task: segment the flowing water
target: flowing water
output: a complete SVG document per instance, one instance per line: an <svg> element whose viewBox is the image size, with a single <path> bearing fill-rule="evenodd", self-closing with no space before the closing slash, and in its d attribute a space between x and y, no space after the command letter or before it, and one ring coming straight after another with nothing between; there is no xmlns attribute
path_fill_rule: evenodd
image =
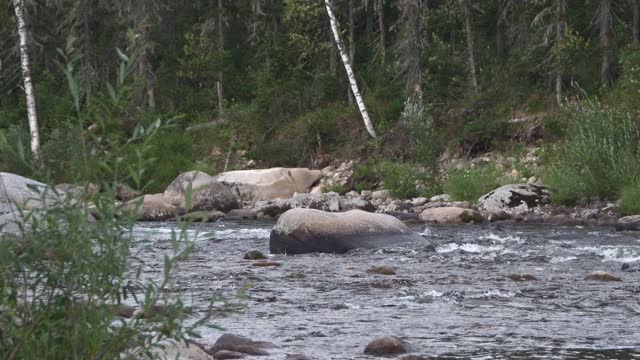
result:
<svg viewBox="0 0 640 360"><path fill-rule="evenodd" d="M269 234L273 223L248 222L226 222L192 226L188 232L195 239L195 251L189 259L181 261L176 275L178 291L184 300L204 310L212 297L231 297L246 288L245 309L214 321L225 330L204 330L202 341L210 345L224 332L272 342L281 347L277 354L263 359L284 359L285 354L303 353L315 359L370 359L362 351L372 338L388 335L399 336L410 342L418 354L445 359L640 359L640 272L622 272L621 264L640 260L640 235L603 228L569 228L534 226L495 226L415 227L425 238L425 242L379 250L364 250L341 255L313 254L292 256L274 255L269 259L282 263L280 267L256 267L242 256L248 250L259 250L268 255ZM146 276L162 276L162 255L171 249L171 231L178 228L173 223L142 223L135 228L136 238L148 240L149 246L141 251ZM597 269L623 277L623 282L601 282L584 280L586 274ZM389 264L396 268L397 275L386 276L366 273L369 267ZM518 282L507 278L512 274L534 275L539 280Z"/></svg>

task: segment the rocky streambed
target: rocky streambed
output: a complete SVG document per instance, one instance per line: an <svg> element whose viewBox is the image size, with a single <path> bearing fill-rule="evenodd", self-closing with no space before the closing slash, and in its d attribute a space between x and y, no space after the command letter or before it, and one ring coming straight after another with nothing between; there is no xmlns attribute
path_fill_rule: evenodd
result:
<svg viewBox="0 0 640 360"><path fill-rule="evenodd" d="M246 296L242 311L214 320L223 330L204 329L202 342L210 348L222 334L229 333L276 344L263 359L285 359L288 355L301 353L313 359L373 359L377 356L363 354L369 341L382 336L396 336L407 342L407 352L429 358L456 359L527 359L536 358L579 359L640 359L640 272L636 272L640 258L640 236L631 232L616 232L613 228L547 227L540 225L410 225L426 239L379 249L361 249L342 254L269 255L269 237L274 221L233 221L190 225L189 234L195 242L194 255L179 262L174 292L203 312L211 299L217 297L232 299L242 291ZM136 225L134 236L141 241L140 257L144 264L144 277L155 278L162 276L163 253L171 251L171 233L178 226L171 222L149 222ZM243 255L253 249L267 255L268 260L245 260ZM605 271L612 277L600 276L595 271Z"/></svg>

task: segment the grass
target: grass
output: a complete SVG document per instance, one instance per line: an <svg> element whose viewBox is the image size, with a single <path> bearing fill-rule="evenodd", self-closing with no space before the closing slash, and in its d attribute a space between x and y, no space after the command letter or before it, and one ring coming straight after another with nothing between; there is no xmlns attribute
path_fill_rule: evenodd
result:
<svg viewBox="0 0 640 360"><path fill-rule="evenodd" d="M483 195L500 186L498 178L500 173L494 166L484 166L472 169L456 170L449 172L447 178L445 186L446 193L450 195L453 200L458 201L466 201L475 202Z"/></svg>

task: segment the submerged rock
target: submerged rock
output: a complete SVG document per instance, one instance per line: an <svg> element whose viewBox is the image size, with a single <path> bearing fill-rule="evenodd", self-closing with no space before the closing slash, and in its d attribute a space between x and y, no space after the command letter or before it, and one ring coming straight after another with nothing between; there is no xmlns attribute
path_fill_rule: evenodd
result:
<svg viewBox="0 0 640 360"><path fill-rule="evenodd" d="M512 274L507 276L510 279L514 281L520 282L529 281L535 281L539 279L534 276L529 274Z"/></svg>
<svg viewBox="0 0 640 360"><path fill-rule="evenodd" d="M261 252L257 250L253 250L244 254L243 259L248 260L263 260L267 259L267 256L266 256Z"/></svg>
<svg viewBox="0 0 640 360"><path fill-rule="evenodd" d="M282 215L272 230L270 237L270 253L300 254L305 253L344 253L355 248L377 248L409 242L425 241L425 239L411 230L399 220L389 215L369 213L358 210L353 210L342 213L331 213L310 209L292 209Z"/></svg>
<svg viewBox="0 0 640 360"><path fill-rule="evenodd" d="M640 272L640 262L632 262L630 263L624 263L621 268L622 271L631 272Z"/></svg>
<svg viewBox="0 0 640 360"><path fill-rule="evenodd" d="M604 271L596 271L589 273L585 278L585 280L603 281L616 282L621 282L622 278Z"/></svg>
<svg viewBox="0 0 640 360"><path fill-rule="evenodd" d="M192 212L184 215L181 219L195 222L215 222L220 219L225 217L225 213L218 211L198 211Z"/></svg>
<svg viewBox="0 0 640 360"><path fill-rule="evenodd" d="M186 198L190 188L191 192L191 200L188 211L207 211L216 210L226 212L239 207L238 198L224 185L214 178L203 172L197 171L190 171L179 175L164 191L163 195L172 205L182 208L187 208Z"/></svg>
<svg viewBox="0 0 640 360"><path fill-rule="evenodd" d="M426 209L420 214L420 220L427 223L442 224L461 224L473 222L475 223L479 223L483 221L482 216L477 212L471 209L456 207L439 207Z"/></svg>
<svg viewBox="0 0 640 360"><path fill-rule="evenodd" d="M403 340L397 337L393 336L387 336L372 340L366 347L364 351L365 354L377 356L384 356L402 354L407 353L412 351L410 344Z"/></svg>
<svg viewBox="0 0 640 360"><path fill-rule="evenodd" d="M385 265L381 266L374 266L368 269L367 273L373 274L388 275L396 275L396 271L394 267L388 265Z"/></svg>
<svg viewBox="0 0 640 360"><path fill-rule="evenodd" d="M496 212L504 211L510 214L517 214L527 212L531 209L548 203L550 192L546 187L533 184L512 184L500 187L484 195L478 200L480 209L490 212Z"/></svg>
<svg viewBox="0 0 640 360"><path fill-rule="evenodd" d="M239 359L243 358L245 354L239 352L224 350L222 350L217 352L213 355L213 359L219 360L234 359Z"/></svg>
<svg viewBox="0 0 640 360"><path fill-rule="evenodd" d="M153 355L155 359L172 359L195 360L212 360L211 356L201 348L193 344L186 344L182 342L176 343L170 342L172 343L167 342L160 348L152 350Z"/></svg>
<svg viewBox="0 0 640 360"><path fill-rule="evenodd" d="M225 334L220 337L209 351L209 353L216 354L222 351L228 351L251 355L263 356L264 355L269 355L269 351L264 350L275 347L273 344L268 342L254 341L248 338L243 337L230 334Z"/></svg>
<svg viewBox="0 0 640 360"><path fill-rule="evenodd" d="M311 191L312 186L320 180L322 176L322 171L318 170L310 170L306 168L273 168L269 169L232 171L220 174L215 178L229 188L244 201L254 202L262 200L269 200L279 198L290 198L296 193L307 193Z"/></svg>

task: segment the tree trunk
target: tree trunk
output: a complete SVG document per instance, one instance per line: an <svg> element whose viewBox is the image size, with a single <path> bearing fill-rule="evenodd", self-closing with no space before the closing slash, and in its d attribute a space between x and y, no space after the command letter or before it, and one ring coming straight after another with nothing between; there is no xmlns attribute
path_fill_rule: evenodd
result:
<svg viewBox="0 0 640 360"><path fill-rule="evenodd" d="M640 0L632 0L633 14L633 43L636 45L640 45Z"/></svg>
<svg viewBox="0 0 640 360"><path fill-rule="evenodd" d="M406 44L403 51L405 65L403 70L406 71L407 91L409 98L421 92L422 74L422 64L423 38L421 31L421 18L420 20L421 5L420 0L403 0L402 16L405 26L405 30Z"/></svg>
<svg viewBox="0 0 640 360"><path fill-rule="evenodd" d="M468 0L459 0L462 11L464 24L464 28L466 36L467 44L467 60L470 72L471 84L475 92L478 90L478 81L476 71L475 59L474 52L474 42L471 22L472 23L470 7Z"/></svg>
<svg viewBox="0 0 640 360"><path fill-rule="evenodd" d="M564 39L565 31L565 25L564 21L566 10L566 0L556 0L555 19L555 28L556 32L555 43L555 83L556 100L559 105L562 104L563 95L562 90L562 72L561 49L561 44Z"/></svg>
<svg viewBox="0 0 640 360"><path fill-rule="evenodd" d="M524 0L512 0L515 10L518 14L517 27L517 39L516 43L518 48L522 50L528 48L529 39L530 31L530 23L531 23L529 15L527 11L528 7L528 3Z"/></svg>
<svg viewBox="0 0 640 360"><path fill-rule="evenodd" d="M39 159L40 147L40 143L37 119L36 104L35 95L30 70L28 46L28 37L27 28L25 22L24 11L24 4L23 0L13 0L18 28L20 57L21 61L21 68L26 98L27 110L30 133L31 150L35 159Z"/></svg>
<svg viewBox="0 0 640 360"><path fill-rule="evenodd" d="M379 38L379 49L381 58L381 62L384 66L386 58L386 44L385 35L386 35L384 15L384 0L375 0L377 5L376 4L378 16Z"/></svg>
<svg viewBox="0 0 640 360"><path fill-rule="evenodd" d="M364 122L366 128L371 137L377 140L377 136L366 108L364 101L360 94L356 80L354 75L349 57L340 38L340 34L337 21L333 10L333 6L330 0L324 0L325 5L334 38L349 80L350 85Z"/></svg>
<svg viewBox="0 0 640 360"><path fill-rule="evenodd" d="M139 62L139 72L145 81L145 93L143 97L146 101L147 105L151 110L155 109L156 104L155 100L154 75L150 64L148 60L148 52L147 45L150 24L148 22L148 1L152 0L136 0L135 17L136 27L139 33L139 41L142 47L143 47L138 60Z"/></svg>
<svg viewBox="0 0 640 360"><path fill-rule="evenodd" d="M496 55L500 60L503 59L506 53L505 46L505 12L506 2L503 0L497 2L496 27Z"/></svg>
<svg viewBox="0 0 640 360"><path fill-rule="evenodd" d="M598 11L598 20L600 31L600 44L602 53L601 74L601 82L606 87L610 87L612 83L611 67L612 61L612 50L610 44L611 40L612 20L611 5L610 0L600 0L600 5Z"/></svg>
<svg viewBox="0 0 640 360"><path fill-rule="evenodd" d="M355 36L354 13L353 4L353 0L349 0L349 7L348 11L349 19L349 58L353 64L355 60L355 44L354 40ZM348 88L347 93L348 101L349 105L353 105L354 100L351 92Z"/></svg>
<svg viewBox="0 0 640 360"><path fill-rule="evenodd" d="M218 53L221 58L224 52L224 26L223 22L224 16L223 12L224 10L222 0L217 0L218 13L218 17L217 21L218 25ZM223 72L221 68L218 74L219 89L218 92L220 98L222 99L218 100L222 103L224 92ZM223 108L220 108L219 111L222 112Z"/></svg>

